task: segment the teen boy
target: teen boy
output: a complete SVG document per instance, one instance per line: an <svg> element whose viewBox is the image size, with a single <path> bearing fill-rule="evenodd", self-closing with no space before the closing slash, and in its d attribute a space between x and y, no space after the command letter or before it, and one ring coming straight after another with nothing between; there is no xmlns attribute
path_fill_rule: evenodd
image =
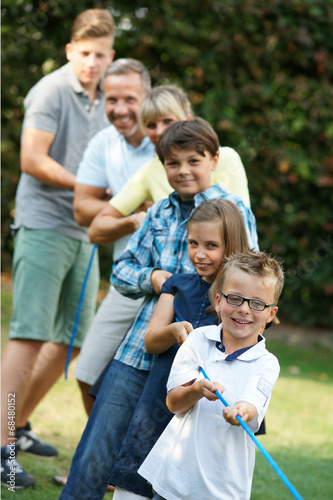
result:
<svg viewBox="0 0 333 500"><path fill-rule="evenodd" d="M107 10L92 9L82 12L74 21L71 32L71 40L66 46L66 55L69 62L58 70L45 77L32 88L25 99L25 113L21 143L21 166L22 172L16 196L15 243L13 266L13 284L14 302L8 342L2 360L2 422L1 481L7 482L11 467L15 467L15 482L16 488L34 485L34 479L26 474L16 461L9 463L9 449L6 445L11 444L8 434L7 403L8 394L15 394L15 417L17 427L23 427L17 431L17 446L29 452L44 455L56 455L58 450L46 445L33 434L23 414L29 415L63 371L73 323L84 276L91 253L91 245L88 240L87 231L76 223L73 216L73 194L76 172L83 152L90 138L107 125L100 81L107 67L113 59L113 18ZM93 316L98 285L98 268L96 260L87 287L75 348L77 354Z"/></svg>
<svg viewBox="0 0 333 500"><path fill-rule="evenodd" d="M192 331L176 355L167 384L167 406L175 415L138 471L151 483L155 492L154 499L181 500L197 500L219 498L246 500L250 498L255 456L255 444L240 426L236 416L240 416L253 432L257 431L267 410L273 387L279 375L279 364L275 356L266 350L263 333L267 325L271 323L277 311L277 304L283 285L283 272L276 260L261 252L248 251L226 259L221 275L213 285L217 293L211 300L222 323L218 326L208 326ZM217 389L231 406L223 408L215 393ZM201 366L213 381L206 380L200 372Z"/></svg>
<svg viewBox="0 0 333 500"><path fill-rule="evenodd" d="M67 483L60 498L64 500L78 500L103 498L112 469L154 358L144 350L144 334L157 301L162 284L173 273L195 273L187 253L187 221L193 209L204 201L215 198L227 198L234 202L240 210L244 220L250 247L257 248L257 239L255 218L250 208L245 207L241 199L226 192L221 183L211 187L211 173L217 166L219 141L210 124L199 118L190 121L181 121L173 124L162 134L156 149L158 155L165 167L169 183L176 190L167 199L159 201L149 209L146 217L140 227L132 236L125 251L115 265L113 270L112 283L123 294L135 298L145 296L144 301L132 325L117 352L114 359L103 380L85 430L75 453Z"/></svg>

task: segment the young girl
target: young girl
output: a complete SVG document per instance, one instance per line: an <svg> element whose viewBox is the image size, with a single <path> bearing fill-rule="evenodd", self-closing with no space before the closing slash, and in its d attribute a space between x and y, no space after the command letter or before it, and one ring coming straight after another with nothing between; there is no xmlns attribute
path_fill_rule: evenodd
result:
<svg viewBox="0 0 333 500"><path fill-rule="evenodd" d="M188 222L188 255L198 274L174 274L163 284L161 294L145 335L145 344L148 352L159 354L150 373L123 443L119 458L109 481L116 486L114 500L141 498L152 498L151 486L136 472L173 415L166 407L166 384L172 363L179 346L193 329L205 325L217 324L217 318L212 309L207 311L210 305L208 294L211 285L221 268L224 257L244 251L248 246L243 219L237 207L230 200L217 199L200 204L193 213Z"/></svg>

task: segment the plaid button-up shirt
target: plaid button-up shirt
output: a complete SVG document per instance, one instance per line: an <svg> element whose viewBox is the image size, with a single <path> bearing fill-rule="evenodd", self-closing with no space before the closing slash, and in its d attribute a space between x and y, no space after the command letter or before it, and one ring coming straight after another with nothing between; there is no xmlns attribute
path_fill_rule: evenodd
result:
<svg viewBox="0 0 333 500"><path fill-rule="evenodd" d="M124 339L116 352L115 359L141 370L150 370L154 356L146 352L144 344L144 334L159 297L154 291L151 282L151 274L154 269L164 270L173 273L194 273L195 270L190 261L187 251L187 225L188 219L183 220L179 204L180 200L178 195L175 191L169 197L156 203L149 209L146 217L139 228L132 236L124 252L114 265L112 276L112 283L119 292L132 298L146 297ZM220 183L213 186L201 193L196 194L194 198L194 206L196 207L204 201L219 198L228 199L236 204L242 215L244 221L250 248L258 249L258 242L255 218L250 208L246 207L240 198L225 191L224 185Z"/></svg>

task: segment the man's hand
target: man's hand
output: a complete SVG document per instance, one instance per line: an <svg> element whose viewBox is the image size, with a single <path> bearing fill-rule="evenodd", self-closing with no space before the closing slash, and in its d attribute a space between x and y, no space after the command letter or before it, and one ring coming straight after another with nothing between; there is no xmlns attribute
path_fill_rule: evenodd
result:
<svg viewBox="0 0 333 500"><path fill-rule="evenodd" d="M166 271L160 270L154 270L151 275L151 282L154 290L156 294L160 294L160 291L163 284L171 275L172 277L172 273Z"/></svg>

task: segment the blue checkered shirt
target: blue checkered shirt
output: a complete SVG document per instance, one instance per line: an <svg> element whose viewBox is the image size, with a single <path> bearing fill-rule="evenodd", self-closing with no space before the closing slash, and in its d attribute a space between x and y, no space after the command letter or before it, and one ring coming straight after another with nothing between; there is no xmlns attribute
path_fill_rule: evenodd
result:
<svg viewBox="0 0 333 500"><path fill-rule="evenodd" d="M151 279L152 271L156 269L168 271L173 274L178 273L194 273L195 269L190 262L187 251L187 225L188 219L183 220L179 204L179 195L174 191L168 198L161 200L153 205L148 211L147 215L139 228L131 237L125 250L119 259L114 264L112 276L112 283L119 292L126 296L133 298L146 297L124 339L116 352L115 359L140 370L150 370L155 356L146 352L144 344L144 334L159 297L153 290ZM240 197L226 192L223 184L219 183L194 196L194 206L196 207L205 201L217 198L227 198L236 204L242 214L250 248L258 249L258 242L255 218L250 208L245 206Z"/></svg>

